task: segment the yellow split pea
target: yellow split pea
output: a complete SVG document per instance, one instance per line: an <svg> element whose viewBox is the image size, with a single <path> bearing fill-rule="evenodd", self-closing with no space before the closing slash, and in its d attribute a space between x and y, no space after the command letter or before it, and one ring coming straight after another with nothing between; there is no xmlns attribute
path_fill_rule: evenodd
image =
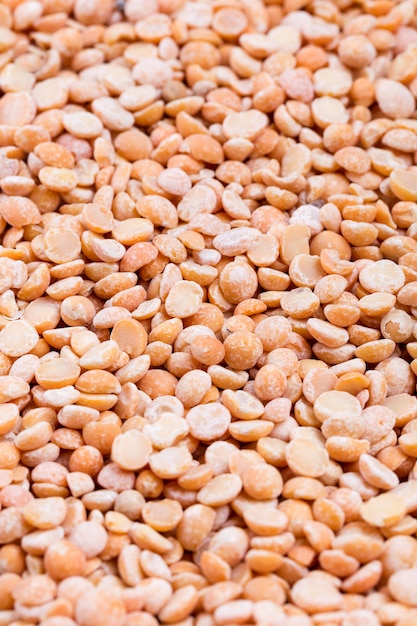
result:
<svg viewBox="0 0 417 626"><path fill-rule="evenodd" d="M409 3L362 4L352 12L349 3L314 3L306 10L294 0L208 3L180 0L94 0L8 2L0 5L0 445L0 622L65 626L283 624L295 626L415 625L416 498L417 252L417 150L415 25Z"/></svg>

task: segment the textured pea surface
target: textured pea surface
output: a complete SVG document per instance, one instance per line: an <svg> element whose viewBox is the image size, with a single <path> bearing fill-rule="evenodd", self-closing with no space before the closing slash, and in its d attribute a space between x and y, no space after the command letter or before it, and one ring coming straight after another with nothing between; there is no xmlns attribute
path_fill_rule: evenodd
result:
<svg viewBox="0 0 417 626"><path fill-rule="evenodd" d="M19 626L417 626L417 119L417 29L415 1L241 0L1 0L0 13L0 625Z"/></svg>

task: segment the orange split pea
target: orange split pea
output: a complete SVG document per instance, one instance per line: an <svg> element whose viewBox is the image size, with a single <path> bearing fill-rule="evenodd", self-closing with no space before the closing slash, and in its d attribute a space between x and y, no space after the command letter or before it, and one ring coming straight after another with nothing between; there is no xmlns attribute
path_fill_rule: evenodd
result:
<svg viewBox="0 0 417 626"><path fill-rule="evenodd" d="M194 0L97 0L5 2L0 7L0 622L52 626L260 625L272 622L278 626L409 626L417 624L415 590L416 530L417 384L417 160L415 22L408 3L364 3L352 12L350 4L246 2L201 3Z"/></svg>

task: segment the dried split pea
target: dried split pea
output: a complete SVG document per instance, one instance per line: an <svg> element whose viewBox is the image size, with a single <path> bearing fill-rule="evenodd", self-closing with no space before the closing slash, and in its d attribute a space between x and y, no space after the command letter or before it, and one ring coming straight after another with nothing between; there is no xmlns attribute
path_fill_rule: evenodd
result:
<svg viewBox="0 0 417 626"><path fill-rule="evenodd" d="M417 402L417 257L416 22L408 2L334 3L260 0L216 2L189 0L48 0L6 1L0 5L0 546L0 623L51 626L234 626L238 624L289 626L415 626Z"/></svg>

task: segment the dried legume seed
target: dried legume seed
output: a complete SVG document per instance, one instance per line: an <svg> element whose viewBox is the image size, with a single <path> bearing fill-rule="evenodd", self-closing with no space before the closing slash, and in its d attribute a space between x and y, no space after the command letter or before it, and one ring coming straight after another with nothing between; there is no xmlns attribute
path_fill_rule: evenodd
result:
<svg viewBox="0 0 417 626"><path fill-rule="evenodd" d="M157 622L190 626L276 623L291 626L381 624L407 626L416 623L413 578L415 555L417 368L415 320L417 308L415 108L417 65L412 48L417 40L412 8L407 3L349 5L256 2L200 3L193 0L59 2L52 10L51 2L9 2L0 7L0 88L0 402L0 621L55 626L157 626Z"/></svg>

